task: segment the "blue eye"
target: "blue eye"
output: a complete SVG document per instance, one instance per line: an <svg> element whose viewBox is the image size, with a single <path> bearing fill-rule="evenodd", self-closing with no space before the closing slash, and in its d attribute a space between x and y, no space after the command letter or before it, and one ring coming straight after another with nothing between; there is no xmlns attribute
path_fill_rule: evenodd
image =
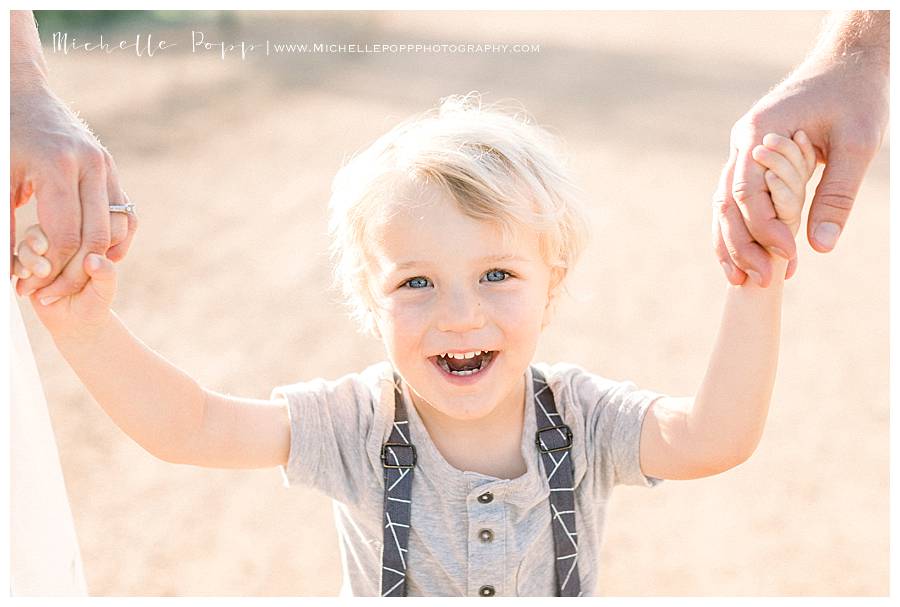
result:
<svg viewBox="0 0 900 607"><path fill-rule="evenodd" d="M494 269L487 272L485 276L488 282L499 282L503 281L509 277L510 273L504 270Z"/></svg>
<svg viewBox="0 0 900 607"><path fill-rule="evenodd" d="M420 289L428 286L430 282L427 278L421 277L416 277L406 281L403 285L415 289Z"/></svg>

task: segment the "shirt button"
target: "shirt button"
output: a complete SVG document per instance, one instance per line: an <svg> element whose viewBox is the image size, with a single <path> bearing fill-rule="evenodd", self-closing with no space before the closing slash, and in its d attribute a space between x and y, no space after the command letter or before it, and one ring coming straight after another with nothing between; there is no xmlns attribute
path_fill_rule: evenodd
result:
<svg viewBox="0 0 900 607"><path fill-rule="evenodd" d="M492 502L493 498L493 494L490 492L486 492L480 495L477 498L480 503L485 504Z"/></svg>
<svg viewBox="0 0 900 607"><path fill-rule="evenodd" d="M490 597L495 595L495 590L493 586L489 585L485 585L480 588L478 592L480 596L485 597Z"/></svg>
<svg viewBox="0 0 900 607"><path fill-rule="evenodd" d="M483 529L479 531L479 537L481 541L486 543L492 541L494 537L494 533L489 529Z"/></svg>

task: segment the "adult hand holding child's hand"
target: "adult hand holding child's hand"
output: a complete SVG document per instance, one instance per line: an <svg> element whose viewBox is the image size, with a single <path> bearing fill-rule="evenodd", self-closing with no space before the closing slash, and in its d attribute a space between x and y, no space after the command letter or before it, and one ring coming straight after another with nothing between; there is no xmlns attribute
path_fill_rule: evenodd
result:
<svg viewBox="0 0 900 607"><path fill-rule="evenodd" d="M137 227L134 213L110 213L109 205L128 203L127 197L120 186L116 166L111 156L86 126L50 89L39 40L30 11L11 11L10 124L10 203L15 209L36 196L38 220L50 241L46 256L50 264L49 272L20 281L16 290L22 295L37 291L39 300L78 293L89 279L83 268L85 257L91 253L105 255L115 262L125 257Z"/></svg>
<svg viewBox="0 0 900 607"><path fill-rule="evenodd" d="M802 128L816 148L818 159L826 165L810 208L807 235L810 244L819 252L827 252L833 249L849 216L853 203L869 164L880 147L888 119L888 14L882 11L859 11L836 17L811 56L781 84L755 104L733 127L731 133L731 154L723 170L714 200L713 235L715 251L730 283L740 286L748 274L755 283L766 287L771 279L771 263L768 252L790 259L787 278L796 270L796 247L787 227L777 218L764 176L764 170L751 155L766 133L776 133L789 137Z"/></svg>
<svg viewBox="0 0 900 607"><path fill-rule="evenodd" d="M89 279L78 293L65 296L47 306L41 304L36 293L31 295L32 304L39 319L55 339L77 339L91 336L102 329L110 317L110 307L115 295L117 283L114 263L101 254L88 253L82 261L82 270ZM26 238L19 244L15 262L15 274L20 280L35 276L45 275L51 264L45 256L48 249L48 239L38 224L26 229Z"/></svg>
<svg viewBox="0 0 900 607"><path fill-rule="evenodd" d="M84 258L91 253L104 254L116 262L125 256L137 226L134 213L109 213L109 204L124 204L127 200L119 185L115 164L109 154L78 119L48 90L35 86L33 91L11 96L11 199L15 206L23 205L34 194L38 202L37 216L49 239L48 259L51 271L44 275L35 275L17 285L18 293L24 294L38 290L40 299L78 293L89 279L83 268Z"/></svg>

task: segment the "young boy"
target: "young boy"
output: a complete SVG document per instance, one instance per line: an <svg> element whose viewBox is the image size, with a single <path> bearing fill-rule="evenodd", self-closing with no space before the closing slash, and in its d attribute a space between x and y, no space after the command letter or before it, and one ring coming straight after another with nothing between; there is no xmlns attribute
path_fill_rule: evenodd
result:
<svg viewBox="0 0 900 607"><path fill-rule="evenodd" d="M570 364L530 364L557 295L586 240L586 222L553 141L545 131L508 115L481 107L476 98L450 97L436 110L397 126L348 163L336 176L330 205L336 280L362 325L382 340L389 360L334 381L317 380L276 388L268 402L232 397L205 389L132 336L110 308L117 287L114 266L101 256L87 256L84 266L91 279L80 294L42 306L39 293L31 294L32 305L66 359L114 422L150 453L171 463L240 468L282 466L288 483L315 487L334 499L346 590L355 595L570 596L594 594L606 504L616 483L654 485L661 479L693 479L720 473L745 461L757 446L765 421L777 363L781 297L786 262L774 256L776 278L769 287L729 287L718 338L704 379L694 397L672 398L603 378ZM769 134L753 155L764 167L778 216L796 235L808 180L817 162L809 139L800 131L792 139ZM46 236L34 225L18 251L17 276L48 272Z"/></svg>

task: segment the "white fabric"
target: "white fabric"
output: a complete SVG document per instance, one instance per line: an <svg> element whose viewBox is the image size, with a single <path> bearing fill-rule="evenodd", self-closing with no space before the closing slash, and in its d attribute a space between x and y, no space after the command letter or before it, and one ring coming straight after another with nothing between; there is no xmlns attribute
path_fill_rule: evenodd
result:
<svg viewBox="0 0 900 607"><path fill-rule="evenodd" d="M87 592L80 553L48 409L36 365L13 289L10 287L10 376L11 380L10 411L10 595L15 596L86 596Z"/></svg>

